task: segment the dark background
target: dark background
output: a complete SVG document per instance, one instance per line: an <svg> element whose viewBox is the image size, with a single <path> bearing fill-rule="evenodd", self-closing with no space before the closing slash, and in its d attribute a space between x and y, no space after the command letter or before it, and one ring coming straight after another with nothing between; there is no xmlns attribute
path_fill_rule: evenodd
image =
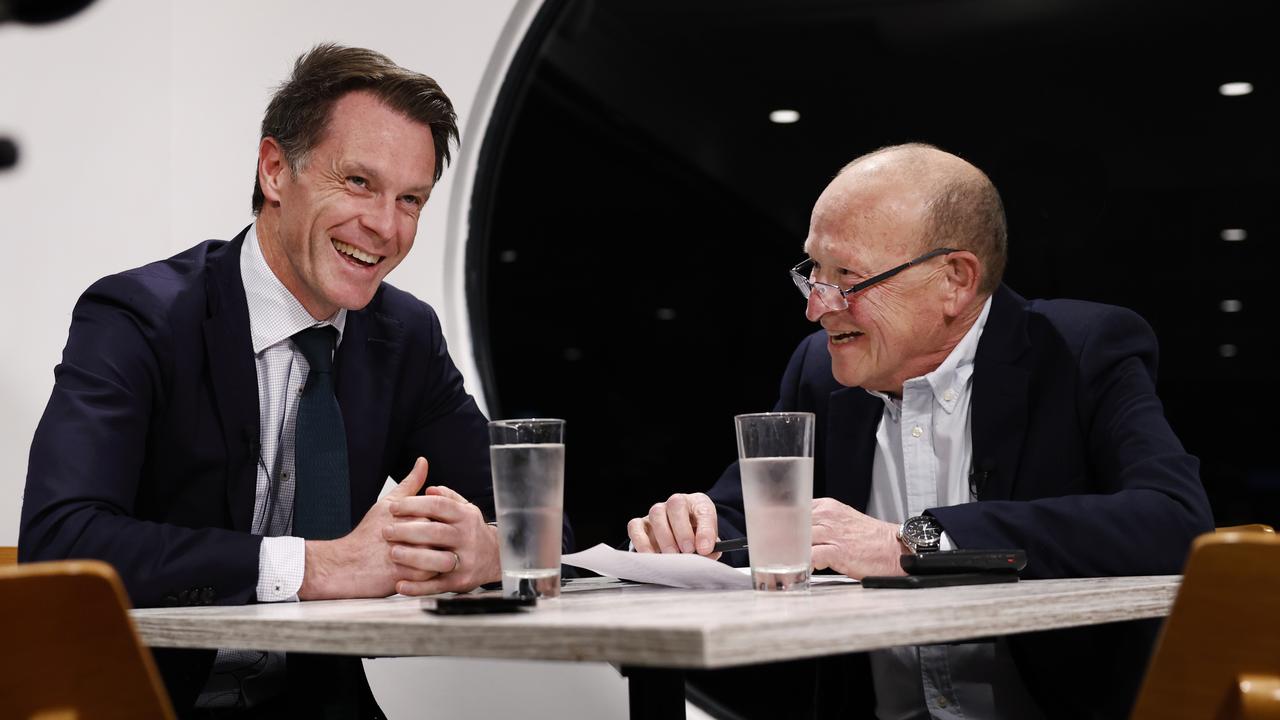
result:
<svg viewBox="0 0 1280 720"><path fill-rule="evenodd" d="M788 0L578 0L547 3L507 80L482 155L472 219L468 284L484 381L493 417L546 416L568 419L567 505L580 547L625 541L625 522L673 492L707 489L735 456L732 415L772 408L785 361L811 326L786 270L800 260L811 205L839 167L858 155L887 144L923 140L965 157L990 175L1005 199L1011 232L1007 283L1027 297L1070 297L1130 306L1149 320L1162 344L1159 390L1174 429L1196 456L1219 524L1280 523L1280 461L1272 450L1269 331L1275 314L1277 105L1272 45L1275 27L1261 2ZM1217 88L1228 81L1251 81L1252 95L1224 98ZM782 107L802 113L795 125L772 124L767 114ZM1245 229L1244 241L1223 241L1226 228ZM1222 300L1239 300L1240 312L1222 312Z"/></svg>

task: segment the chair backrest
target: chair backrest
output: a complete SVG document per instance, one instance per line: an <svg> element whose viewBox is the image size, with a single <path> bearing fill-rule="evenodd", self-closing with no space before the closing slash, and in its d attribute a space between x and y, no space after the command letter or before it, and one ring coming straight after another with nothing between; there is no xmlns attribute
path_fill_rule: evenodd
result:
<svg viewBox="0 0 1280 720"><path fill-rule="evenodd" d="M1216 528L1216 532L1252 532L1275 533L1274 528L1269 525L1258 523L1241 525L1220 527Z"/></svg>
<svg viewBox="0 0 1280 720"><path fill-rule="evenodd" d="M17 564L17 548L12 546L0 546L0 567L11 566Z"/></svg>
<svg viewBox="0 0 1280 720"><path fill-rule="evenodd" d="M0 705L6 718L58 718L88 720L99 718L173 718L173 712L149 651L141 645L127 611L128 602L117 574L110 565L99 561L75 560L0 567L0 655L4 670L0 672Z"/></svg>
<svg viewBox="0 0 1280 720"><path fill-rule="evenodd" d="M1272 691L1280 685L1280 535L1258 532L1209 533L1196 539L1171 614L1166 621L1132 715L1135 720L1159 719L1164 720L1219 718L1280 718L1280 697Z"/></svg>
<svg viewBox="0 0 1280 720"><path fill-rule="evenodd" d="M1252 523L1247 525L1226 525L1220 528L1215 528L1215 532L1220 533L1273 533L1277 530L1269 525L1264 525L1261 523Z"/></svg>

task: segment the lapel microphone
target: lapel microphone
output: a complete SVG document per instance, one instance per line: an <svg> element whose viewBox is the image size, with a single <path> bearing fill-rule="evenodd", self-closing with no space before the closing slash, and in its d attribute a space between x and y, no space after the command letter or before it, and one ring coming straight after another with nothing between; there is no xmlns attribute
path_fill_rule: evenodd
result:
<svg viewBox="0 0 1280 720"><path fill-rule="evenodd" d="M988 461L983 461L981 464L982 470L975 466L971 466L969 477L969 483L972 496L976 499L981 499L990 478L993 472L993 464Z"/></svg>

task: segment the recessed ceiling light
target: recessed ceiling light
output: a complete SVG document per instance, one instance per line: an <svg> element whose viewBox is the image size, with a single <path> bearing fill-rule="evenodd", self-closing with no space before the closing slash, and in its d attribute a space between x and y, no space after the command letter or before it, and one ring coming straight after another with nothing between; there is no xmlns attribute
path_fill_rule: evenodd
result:
<svg viewBox="0 0 1280 720"><path fill-rule="evenodd" d="M1225 299L1220 302L1220 308L1223 313L1234 313L1242 311L1243 305L1239 299Z"/></svg>
<svg viewBox="0 0 1280 720"><path fill-rule="evenodd" d="M777 124L790 124L798 122L800 118L800 114L798 111L789 109L780 109L770 112L769 117L770 121Z"/></svg>
<svg viewBox="0 0 1280 720"><path fill-rule="evenodd" d="M1222 230L1220 234L1222 240L1230 242L1236 242L1245 240L1247 238L1247 234L1246 230L1239 228L1228 228Z"/></svg>
<svg viewBox="0 0 1280 720"><path fill-rule="evenodd" d="M1230 97L1247 95L1253 92L1253 87L1251 83L1247 82L1230 82L1220 85L1219 92L1221 95Z"/></svg>
<svg viewBox="0 0 1280 720"><path fill-rule="evenodd" d="M1234 358L1238 353L1238 349L1236 345L1232 344L1224 344L1219 346L1219 353L1222 358Z"/></svg>

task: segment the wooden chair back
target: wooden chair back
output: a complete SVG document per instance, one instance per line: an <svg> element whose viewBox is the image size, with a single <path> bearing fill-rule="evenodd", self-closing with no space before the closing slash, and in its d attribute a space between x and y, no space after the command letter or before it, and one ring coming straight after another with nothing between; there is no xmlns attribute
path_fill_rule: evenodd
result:
<svg viewBox="0 0 1280 720"><path fill-rule="evenodd" d="M12 546L0 546L0 567L11 566L17 564L17 548Z"/></svg>
<svg viewBox="0 0 1280 720"><path fill-rule="evenodd" d="M1250 532L1275 533L1274 528L1269 525L1258 523L1241 525L1220 527L1216 528L1216 532Z"/></svg>
<svg viewBox="0 0 1280 720"><path fill-rule="evenodd" d="M0 654L4 670L0 675L0 705L4 717L49 720L93 720L101 718L174 718L173 712L149 651L141 645L127 610L129 606L119 578L111 566L100 561L75 560L0 567Z"/></svg>
<svg viewBox="0 0 1280 720"><path fill-rule="evenodd" d="M1132 715L1133 720L1249 719L1280 718L1280 594L1280 535L1254 531L1206 533L1195 541L1171 614L1164 626Z"/></svg>

